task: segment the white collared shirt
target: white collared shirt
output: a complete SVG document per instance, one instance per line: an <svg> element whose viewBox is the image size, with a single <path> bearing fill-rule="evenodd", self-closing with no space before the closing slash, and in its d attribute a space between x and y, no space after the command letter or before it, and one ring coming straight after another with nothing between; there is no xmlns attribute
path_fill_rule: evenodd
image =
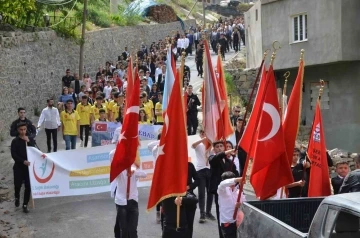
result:
<svg viewBox="0 0 360 238"><path fill-rule="evenodd" d="M208 156L206 156L206 149L204 144L203 143L199 143L194 149L195 149L196 159L195 167L196 171L198 171L206 168L210 169L210 166L208 162Z"/></svg>
<svg viewBox="0 0 360 238"><path fill-rule="evenodd" d="M235 182L235 178L230 178L232 179L227 179L223 181L219 184L217 192L219 197L218 199L220 215L220 223L234 223L237 219L233 219L233 215L235 208L239 190L235 187L233 191L230 186L236 184ZM246 201L244 194L242 193L240 202L241 201L242 202ZM240 211L240 209L237 210Z"/></svg>
<svg viewBox="0 0 360 238"><path fill-rule="evenodd" d="M42 110L38 123L38 127L40 127L44 121L44 127L47 129L57 129L61 124L60 120L59 113L58 109L55 107L50 107L52 108L47 107Z"/></svg>
<svg viewBox="0 0 360 238"><path fill-rule="evenodd" d="M117 178L115 179L116 183L116 187L115 202L118 205L127 205L127 200L133 200L137 201L138 203L138 195L137 182L139 178L144 178L146 177L146 173L140 169L136 169L130 178L130 186L129 195L128 199L126 198L128 179L128 172L129 171L125 170L119 174Z"/></svg>

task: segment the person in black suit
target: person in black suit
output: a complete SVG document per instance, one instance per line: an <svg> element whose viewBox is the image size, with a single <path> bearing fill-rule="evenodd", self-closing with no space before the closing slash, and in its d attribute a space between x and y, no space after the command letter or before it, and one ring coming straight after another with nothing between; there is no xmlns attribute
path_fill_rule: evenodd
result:
<svg viewBox="0 0 360 238"><path fill-rule="evenodd" d="M162 67L162 73L158 75L157 84L159 91L164 91L165 77L166 70L166 66L164 64Z"/></svg>
<svg viewBox="0 0 360 238"><path fill-rule="evenodd" d="M123 59L126 60L127 60L127 59L130 55L129 51L128 53L128 49L126 46L125 49L123 53L122 54Z"/></svg>
<svg viewBox="0 0 360 238"><path fill-rule="evenodd" d="M350 170L349 165L347 161L340 161L336 163L336 170L337 176L331 179L331 183L333 188L334 194L338 194L341 186L343 183L345 177L346 177Z"/></svg>
<svg viewBox="0 0 360 238"><path fill-rule="evenodd" d="M224 172L229 171L233 172L238 178L240 173L236 170L236 166L232 165L232 160L226 157L229 155L235 156L237 152L233 149L225 151L224 141L217 141L213 143L213 149L216 154L209 157L209 162L211 171L210 182L209 192L213 193L215 196L216 212L218 225L219 235L220 238L223 238L223 236L220 225L219 218L219 207L217 190L220 183L222 181L221 176Z"/></svg>
<svg viewBox="0 0 360 238"><path fill-rule="evenodd" d="M343 193L360 192L360 155L358 155L354 158L355 166L355 170L350 172L344 179L343 183L340 188L339 192L340 194Z"/></svg>

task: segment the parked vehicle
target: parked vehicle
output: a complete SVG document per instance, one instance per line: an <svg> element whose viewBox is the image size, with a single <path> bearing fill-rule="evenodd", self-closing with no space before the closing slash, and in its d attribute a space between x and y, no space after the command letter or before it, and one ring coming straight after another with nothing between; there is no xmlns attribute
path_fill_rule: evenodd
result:
<svg viewBox="0 0 360 238"><path fill-rule="evenodd" d="M242 206L242 210L244 214L244 218L238 230L238 237L245 238L360 238L360 192L352 193L336 195L323 198L302 198L277 200L255 201L244 202Z"/></svg>

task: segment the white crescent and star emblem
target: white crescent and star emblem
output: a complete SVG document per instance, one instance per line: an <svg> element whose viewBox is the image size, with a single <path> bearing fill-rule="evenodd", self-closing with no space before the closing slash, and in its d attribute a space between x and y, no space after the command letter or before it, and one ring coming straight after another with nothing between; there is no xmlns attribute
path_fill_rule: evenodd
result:
<svg viewBox="0 0 360 238"><path fill-rule="evenodd" d="M100 130L101 130L101 125L102 124L96 124L96 128L95 129L99 131ZM100 129L99 129L99 128L100 128Z"/></svg>
<svg viewBox="0 0 360 238"><path fill-rule="evenodd" d="M280 121L280 116L278 111L273 105L268 103L264 103L263 107L263 111L267 112L270 116L272 121L272 126L271 130L269 134L263 138L258 140L259 141L265 141L270 139L277 134L278 131L280 127L281 119Z"/></svg>

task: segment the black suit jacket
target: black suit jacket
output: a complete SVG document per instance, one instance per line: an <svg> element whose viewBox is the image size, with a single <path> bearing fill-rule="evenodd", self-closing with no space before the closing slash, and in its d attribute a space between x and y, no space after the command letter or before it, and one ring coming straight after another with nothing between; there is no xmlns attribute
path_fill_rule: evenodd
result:
<svg viewBox="0 0 360 238"><path fill-rule="evenodd" d="M359 192L360 192L360 169L356 169L348 174L344 179L342 186L340 188L339 193Z"/></svg>
<svg viewBox="0 0 360 238"><path fill-rule="evenodd" d="M210 183L209 192L214 193L212 194L217 194L217 190L219 185L221 181L221 176L224 172L228 171L232 171L236 176L237 177L239 177L239 173L237 172L236 167L234 164L232 166L232 160L226 158L225 152L222 152L215 155L213 155L209 157L209 161L211 172ZM225 162L222 160L225 159ZM231 170L229 169L232 168Z"/></svg>
<svg viewBox="0 0 360 238"><path fill-rule="evenodd" d="M331 183L333 188L334 194L338 194L341 186L344 180L344 178L339 178L341 177L337 176L331 179Z"/></svg>
<svg viewBox="0 0 360 238"><path fill-rule="evenodd" d="M157 84L159 91L163 92L164 90L164 86L165 80L163 81L162 82L163 74L160 74L158 75Z"/></svg>

